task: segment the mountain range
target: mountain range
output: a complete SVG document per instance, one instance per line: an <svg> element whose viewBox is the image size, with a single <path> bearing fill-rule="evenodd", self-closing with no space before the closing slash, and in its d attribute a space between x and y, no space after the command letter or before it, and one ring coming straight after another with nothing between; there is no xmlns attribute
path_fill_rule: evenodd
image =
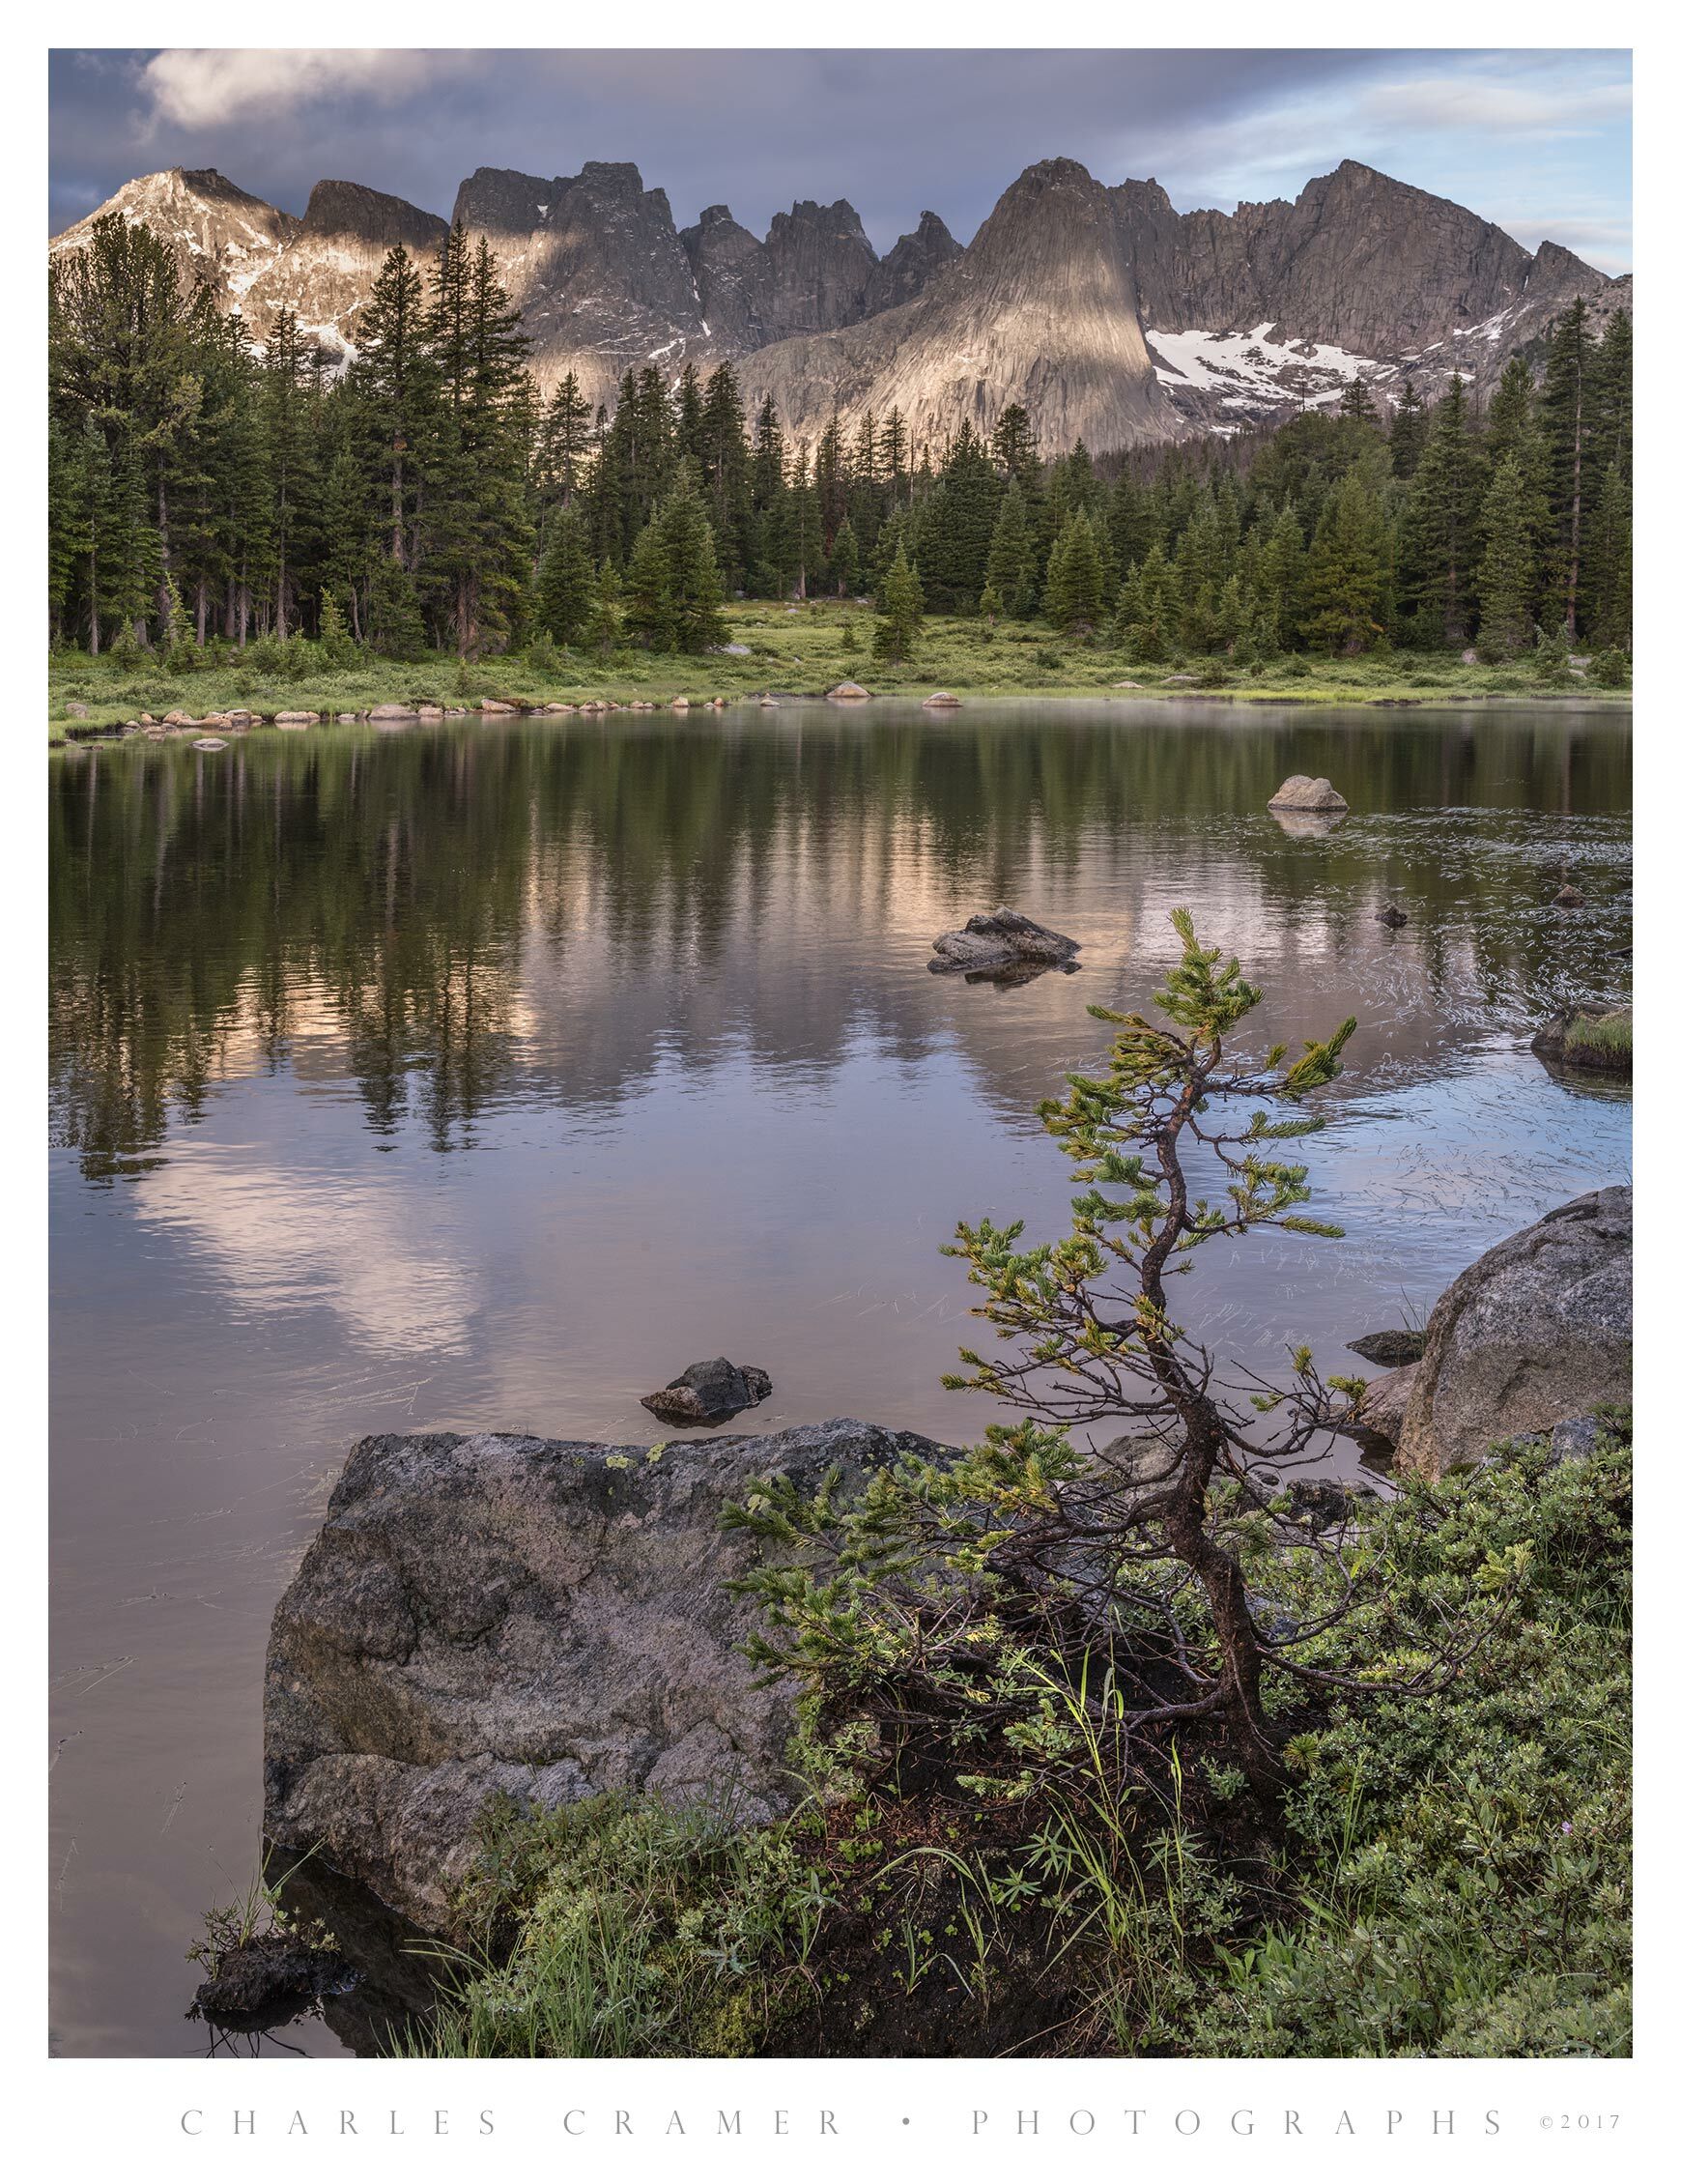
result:
<svg viewBox="0 0 1681 2184"><path fill-rule="evenodd" d="M1632 302L1632 276L1610 277L1552 242L1532 253L1476 214L1348 159L1295 198L1179 214L1154 180L1104 185L1072 159L1037 162L1011 184L965 249L932 211L879 257L850 203L795 202L759 239L718 204L679 230L666 195L627 163L589 161L569 178L481 167L459 186L452 217L491 244L530 340L533 371L546 388L573 370L590 402L610 402L627 367L735 364L751 411L772 395L791 443L898 407L919 445L968 417L984 433L1012 401L1027 405L1047 454L1084 443L1095 451L1247 426L1305 405L1334 403L1350 374L1391 402L1408 377L1429 396L1455 371L1483 387L1580 295L1596 326ZM100 213L144 221L261 341L283 307L333 359L354 357L359 317L385 253L397 242L424 257L447 232L442 217L355 182L317 183L301 219L242 190L214 170L173 169L136 179L49 244L54 253L77 247Z"/></svg>

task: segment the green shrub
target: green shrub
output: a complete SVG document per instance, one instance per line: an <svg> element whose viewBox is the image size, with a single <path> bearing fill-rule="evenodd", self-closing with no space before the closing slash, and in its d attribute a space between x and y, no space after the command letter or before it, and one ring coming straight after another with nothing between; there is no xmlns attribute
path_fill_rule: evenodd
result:
<svg viewBox="0 0 1681 2184"><path fill-rule="evenodd" d="M1566 1029L1563 1045L1564 1059L1582 1067L1630 1072L1633 1065L1632 1011L1618 1010L1601 1017L1578 1016Z"/></svg>
<svg viewBox="0 0 1681 2184"><path fill-rule="evenodd" d="M609 1795L534 1815L503 1802L484 1818L483 1854L460 1903L460 1926L476 1940L445 1954L446 1998L430 2026L410 2035L405 2052L451 2056L640 2056L737 2055L752 2053L775 2020L783 1988L810 1950L824 1899L815 1874L801 1862L795 1824L741 1830L721 1811L696 1805L673 1810L651 1798Z"/></svg>
<svg viewBox="0 0 1681 2184"><path fill-rule="evenodd" d="M1553 1461L1545 1442L1507 1450L1503 1460L1431 1487L1411 1487L1374 1519L1363 1545L1389 1565L1392 1605L1374 1610L1368 1630L1373 1678L1399 1665L1390 1652L1410 1603L1452 1605L1515 1575L1519 1590L1495 1637L1429 1705L1390 1695L1346 1702L1290 1747L1300 1779L1287 1800L1292 1843L1283 1880L1296 1910L1222 1947L1183 2033L1194 2053L1247 2055L1618 2055L1630 2053L1631 1846L1630 1452L1613 1427L1591 1454Z"/></svg>
<svg viewBox="0 0 1681 2184"><path fill-rule="evenodd" d="M1611 647L1595 654L1590 673L1595 683L1602 687L1619 689L1629 687L1632 677L1629 654L1621 647Z"/></svg>

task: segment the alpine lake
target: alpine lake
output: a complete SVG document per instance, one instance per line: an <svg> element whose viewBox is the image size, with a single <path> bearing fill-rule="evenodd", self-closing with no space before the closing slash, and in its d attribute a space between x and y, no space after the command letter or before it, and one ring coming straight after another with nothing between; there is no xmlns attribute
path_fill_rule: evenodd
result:
<svg viewBox="0 0 1681 2184"><path fill-rule="evenodd" d="M1334 1239L1270 1235L1208 1248L1179 1296L1181 1315L1225 1361L1269 1370L1306 1342L1325 1371L1363 1371L1348 1338L1422 1319L1444 1285L1485 1248L1582 1190L1631 1176L1627 1089L1549 1073L1527 1042L1565 1000L1625 1001L1631 983L1631 736L1627 709L1513 702L1398 711L1139 702L970 704L952 714L877 703L253 733L205 754L184 739L66 749L49 758L53 2044L58 2055L204 2054L216 2035L185 2015L200 1970L185 1958L207 1906L243 1893L260 1858L262 1667L270 1617L354 1440L372 1431L500 1428L645 1445L666 1436L638 1401L693 1361L721 1354L766 1369L773 1392L733 1432L845 1414L972 1441L990 1409L939 1384L979 1332L962 1270L940 1252L959 1219L1025 1220L1030 1239L1063 1234L1072 1186L1036 1105L1106 1044L1087 1004L1144 1008L1175 957L1179 905L1266 990L1253 1046L1359 1025L1303 1154ZM1080 969L1011 987L929 974L933 935L1002 903L1081 940ZM1266 802L1289 774L1328 775L1352 809L1328 831L1286 828ZM339 2037L319 2018L274 2033L266 2050L333 2052ZM1586 905L1553 905L1565 874Z"/></svg>

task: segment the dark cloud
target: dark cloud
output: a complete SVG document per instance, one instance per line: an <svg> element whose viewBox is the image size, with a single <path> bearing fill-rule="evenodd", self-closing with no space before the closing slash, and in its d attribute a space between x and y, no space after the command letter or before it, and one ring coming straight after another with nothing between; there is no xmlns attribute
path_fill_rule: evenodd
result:
<svg viewBox="0 0 1681 2184"><path fill-rule="evenodd" d="M1040 157L1070 155L1108 182L1154 171L1182 207L1288 191L1345 154L1370 157L1357 138L1359 100L1404 63L1440 78L1467 66L1468 56L1262 49L1178 51L627 51L56 53L51 61L51 218L55 229L83 215L134 174L176 164L214 166L256 194L298 213L323 175L366 182L447 216L460 179L480 164L570 174L590 158L635 160L647 184L665 187L680 223L719 201L757 233L796 196L849 197L882 250L930 207L966 242L1012 177ZM1439 187L1427 171L1404 178Z"/></svg>

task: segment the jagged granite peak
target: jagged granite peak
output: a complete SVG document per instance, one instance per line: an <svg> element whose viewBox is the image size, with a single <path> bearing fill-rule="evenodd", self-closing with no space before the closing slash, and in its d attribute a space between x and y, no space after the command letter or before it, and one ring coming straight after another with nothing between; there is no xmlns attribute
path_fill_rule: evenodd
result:
<svg viewBox="0 0 1681 2184"><path fill-rule="evenodd" d="M964 252L943 221L933 211L923 211L917 230L901 236L871 273L864 298L864 315L869 316L916 300L944 270L960 259Z"/></svg>
<svg viewBox="0 0 1681 2184"><path fill-rule="evenodd" d="M812 200L798 200L789 212L774 215L765 242L765 283L759 310L766 342L855 324L865 313L867 289L878 261L855 209L842 198L825 207Z"/></svg>
<svg viewBox="0 0 1681 2184"><path fill-rule="evenodd" d="M555 179L483 166L460 185L455 216L491 243L532 344L532 366L545 388L574 369L589 400L611 402L624 369L741 359L748 398L773 393L794 437L815 437L838 405L845 421L899 405L919 436L940 440L965 416L984 428L1011 400L1033 410L1044 451L1241 429L1295 406L1335 403L1351 372L1391 401L1409 377L1428 398L1456 371L1486 387L1514 353L1535 351L1555 317L1581 295L1596 329L1633 302L1631 277L1611 280L1555 243L1530 253L1479 216L1352 159L1308 183L1297 197L1179 214L1154 179L1104 187L1075 161L1051 158L1029 168L1005 193L966 253L932 213L878 261L852 205L799 200L758 240L718 203L678 236L667 197L628 162L593 161ZM264 339L282 306L328 353L347 356L385 247L398 239L425 258L443 231L436 216L355 183L319 184L301 221L242 190L214 169L172 169L135 179L99 210L148 223L174 253L187 282L202 279ZM53 253L80 245L97 213L53 240Z"/></svg>
<svg viewBox="0 0 1681 2184"><path fill-rule="evenodd" d="M97 218L113 213L133 223L144 223L173 253L185 283L189 289L201 279L210 282L223 301L238 301L299 230L297 217L240 188L216 170L175 167L133 179L79 222L75 222L51 241L48 253L55 255L83 246Z"/></svg>
<svg viewBox="0 0 1681 2184"><path fill-rule="evenodd" d="M686 360L710 361L722 353L705 320L693 269L678 238L665 190L644 188L636 164L588 160L577 176L547 181L512 170L480 168L459 187L453 217L471 235L484 235L498 254L501 274L530 338L532 369L545 388L572 370L589 401L611 400L624 371L652 362L670 371Z"/></svg>
<svg viewBox="0 0 1681 2184"><path fill-rule="evenodd" d="M704 321L723 349L735 356L762 345L766 337L761 311L766 281L766 254L763 243L733 218L727 204L705 207L696 224L682 230L679 236L695 280Z"/></svg>
<svg viewBox="0 0 1681 2184"><path fill-rule="evenodd" d="M442 216L427 212L400 198L353 182L324 179L313 187L299 232L300 237L352 243L385 251L399 244L415 253L434 250L449 231Z"/></svg>
<svg viewBox="0 0 1681 2184"><path fill-rule="evenodd" d="M1145 342L1121 215L1113 194L1074 160L1055 158L1031 166L1003 195L967 251L912 302L829 334L775 344L748 359L742 373L755 400L772 394L792 439L815 437L834 411L849 425L868 411L900 410L919 443L942 440L965 417L985 433L1011 402L1026 403L1047 449L1067 448L1082 437L1094 450L1172 435L1177 425Z"/></svg>
<svg viewBox="0 0 1681 2184"><path fill-rule="evenodd" d="M842 198L827 206L806 199L776 215L762 243L732 217L727 205L711 206L680 237L692 268L710 337L733 355L743 355L773 341L854 324L875 307L869 295L879 265L855 208Z"/></svg>
<svg viewBox="0 0 1681 2184"><path fill-rule="evenodd" d="M1581 292L1598 317L1610 317L1616 283L1553 245L1531 256L1503 231L1466 209L1351 159L1308 183L1296 199L1239 203L1232 214L1209 210L1177 214L1157 182L1130 180L1117 187L1143 323L1164 383L1187 423L1231 430L1276 413L1283 403L1334 401L1352 372L1391 399L1410 376L1430 396L1457 370L1477 383L1496 377L1511 353L1537 340L1553 315Z"/></svg>
<svg viewBox="0 0 1681 2184"><path fill-rule="evenodd" d="M504 237L527 237L543 224L552 206L569 185L562 179L546 180L512 170L481 166L460 184L452 211L451 221L484 234L494 244Z"/></svg>

